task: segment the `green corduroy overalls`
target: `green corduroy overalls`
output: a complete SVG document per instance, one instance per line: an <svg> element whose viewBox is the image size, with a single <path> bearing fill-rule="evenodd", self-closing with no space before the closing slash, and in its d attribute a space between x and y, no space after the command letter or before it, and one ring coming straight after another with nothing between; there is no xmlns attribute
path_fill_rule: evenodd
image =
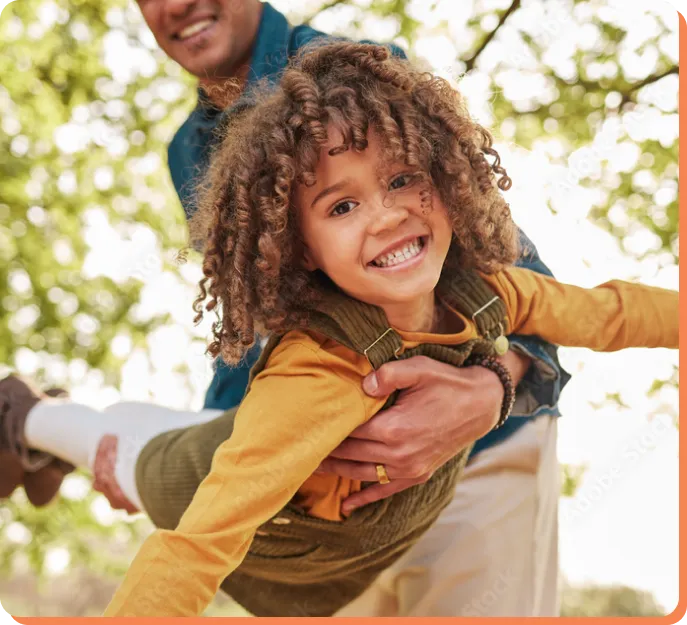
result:
<svg viewBox="0 0 687 625"><path fill-rule="evenodd" d="M247 556L238 569L224 580L221 588L256 616L329 616L361 594L379 574L409 549L432 524L452 498L470 450L466 448L436 471L426 483L414 486L385 499L359 508L343 521L332 521L309 516L291 502L259 528ZM443 300L476 323L481 337L461 345L423 344L399 354L402 343L400 336L390 327L381 308L365 304L338 292L328 293L309 320L308 327L367 357L374 369L393 359L422 355L460 367L472 353L493 354L493 341L506 327L505 304L475 272L463 271L441 279L438 289ZM136 466L137 487L146 511L158 528L174 529L201 482L209 473L214 452L231 434L237 408L233 408L210 422L164 433L151 440L142 451ZM282 336L272 336L251 373L251 381L263 368ZM396 398L391 395L384 406L389 407ZM432 419L432 414L417 417Z"/></svg>

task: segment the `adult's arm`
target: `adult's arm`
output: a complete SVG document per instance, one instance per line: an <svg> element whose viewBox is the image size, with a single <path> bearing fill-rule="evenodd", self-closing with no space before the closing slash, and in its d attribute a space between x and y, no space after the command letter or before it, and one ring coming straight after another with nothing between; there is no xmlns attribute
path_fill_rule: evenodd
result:
<svg viewBox="0 0 687 625"><path fill-rule="evenodd" d="M391 483L375 484L349 496L342 506L342 512L347 515L354 509L394 494L414 485L426 482L438 468L459 452L490 431L498 421L504 394L503 386L497 375L488 369L478 366L458 368L421 355L405 360L387 363L364 379L363 388L372 397L385 397L395 390L402 391L392 407L373 416L369 421L355 429L320 465L318 472L334 473L345 477L371 482L377 481L375 464L384 464ZM512 351L500 359L509 370L516 384L529 366L529 360Z"/></svg>
<svg viewBox="0 0 687 625"><path fill-rule="evenodd" d="M392 483L372 486L352 495L343 506L346 512L428 480L435 470L467 446L477 441L488 441L501 409L504 389L496 374L481 367L456 368L421 357L384 364L374 376L368 376L364 389L373 396L384 396L397 389L402 391L394 406L374 416L369 422L358 428L322 463L320 470L355 479L376 481L375 464L384 463ZM536 337L510 335L511 349L502 361L517 384L517 398L513 416L535 416L541 414L557 414L558 397L569 376L560 366L555 347ZM535 246L524 233L520 231L522 254L517 265L551 277L551 272L541 260ZM432 420L418 419L418 414L426 414L429 406Z"/></svg>
<svg viewBox="0 0 687 625"><path fill-rule="evenodd" d="M561 391L570 379L569 374L561 367L558 357L556 345L532 335L516 334L509 335L511 349L530 358L532 363L518 386L518 397L513 412L513 416L537 416L543 414L558 415L557 405ZM552 273L546 264L542 261L534 244L523 231L519 229L521 253L516 265L542 275L553 277Z"/></svg>

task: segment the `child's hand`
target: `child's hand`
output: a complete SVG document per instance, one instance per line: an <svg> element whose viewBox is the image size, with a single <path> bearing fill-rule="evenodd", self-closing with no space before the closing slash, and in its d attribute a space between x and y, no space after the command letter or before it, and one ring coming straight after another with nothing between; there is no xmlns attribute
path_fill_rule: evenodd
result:
<svg viewBox="0 0 687 625"><path fill-rule="evenodd" d="M113 509L123 509L129 514L134 514L140 511L125 495L118 484L115 474L115 468L118 446L118 437L109 434L102 437L98 444L93 470L94 476L93 489L103 494L107 499Z"/></svg>
<svg viewBox="0 0 687 625"><path fill-rule="evenodd" d="M457 368L419 355L407 360L388 363L365 379L363 386L367 394L374 396L387 396L397 389L402 391L393 407L378 414L354 431L320 466L320 471L365 481L378 481L375 465L384 464L391 483L372 486L350 496L343 504L343 514L349 514L353 509L389 496L413 485L426 482L437 469L464 448L490 431L498 421L504 394L503 386L496 374L482 367ZM530 363L529 359L510 351L501 361L509 368L516 384L520 381Z"/></svg>

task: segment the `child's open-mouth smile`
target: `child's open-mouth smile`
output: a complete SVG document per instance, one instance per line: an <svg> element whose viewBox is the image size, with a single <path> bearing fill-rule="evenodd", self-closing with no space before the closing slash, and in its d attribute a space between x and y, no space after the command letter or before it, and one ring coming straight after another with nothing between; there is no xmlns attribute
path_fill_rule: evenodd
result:
<svg viewBox="0 0 687 625"><path fill-rule="evenodd" d="M367 265L374 270L381 271L385 273L403 271L414 268L420 264L426 255L427 251L427 245L429 237L426 235L421 236L413 235L404 238L392 244L386 248Z"/></svg>

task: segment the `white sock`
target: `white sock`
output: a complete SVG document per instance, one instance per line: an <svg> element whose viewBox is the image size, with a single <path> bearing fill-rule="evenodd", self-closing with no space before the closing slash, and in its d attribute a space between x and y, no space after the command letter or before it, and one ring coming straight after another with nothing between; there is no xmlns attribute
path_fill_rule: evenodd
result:
<svg viewBox="0 0 687 625"><path fill-rule="evenodd" d="M124 495L142 512L144 507L136 486L136 465L141 452L150 440L163 432L185 427L209 421L222 414L222 410L205 409L198 412L180 411L153 404L138 402L121 402L104 409L109 416L113 416L116 422L128 421L126 432L123 427L117 431L118 440L115 467L115 478Z"/></svg>
<svg viewBox="0 0 687 625"><path fill-rule="evenodd" d="M92 465L99 440L108 430L108 424L102 413L92 408L63 399L48 399L38 403L28 414L25 425L24 433L28 447L41 450L52 454L77 466L92 469Z"/></svg>
<svg viewBox="0 0 687 625"><path fill-rule="evenodd" d="M79 467L85 467L92 471L99 442L105 434L112 434L118 437L117 456L115 467L115 478L126 497L139 509L143 509L136 486L135 475L136 463L141 451L149 441L160 433L209 421L221 414L222 410L203 410L199 412L181 411L143 402L124 402L112 405L102 412L87 406L63 399L50 399L38 403L28 414L25 426L25 436L28 446L50 453Z"/></svg>

